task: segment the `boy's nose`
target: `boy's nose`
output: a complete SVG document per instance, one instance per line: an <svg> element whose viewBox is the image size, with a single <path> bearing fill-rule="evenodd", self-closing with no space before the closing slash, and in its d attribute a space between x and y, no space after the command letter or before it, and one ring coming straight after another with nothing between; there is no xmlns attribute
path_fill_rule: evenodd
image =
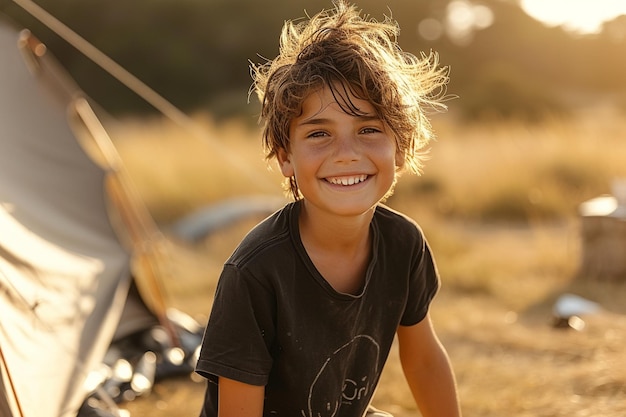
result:
<svg viewBox="0 0 626 417"><path fill-rule="evenodd" d="M336 144L335 151L335 157L338 162L348 162L356 160L359 158L359 146L357 138L352 134L342 134L337 137L335 144Z"/></svg>

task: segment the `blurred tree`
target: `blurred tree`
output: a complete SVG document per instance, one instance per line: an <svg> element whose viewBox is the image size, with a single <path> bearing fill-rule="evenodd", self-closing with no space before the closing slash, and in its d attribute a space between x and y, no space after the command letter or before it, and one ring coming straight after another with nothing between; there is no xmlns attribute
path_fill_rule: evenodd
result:
<svg viewBox="0 0 626 417"><path fill-rule="evenodd" d="M450 105L472 117L495 112L507 117L527 117L547 108L561 109L574 93L584 93L583 97L626 91L625 17L605 24L605 32L598 36L574 36L558 28L548 28L526 15L513 0L422 0L409 2L401 0L356 0L359 7L378 20L389 14L398 21L401 29L399 43L404 49L417 54L433 49L439 52L442 64L452 68L450 92L461 97ZM279 31L285 19L297 18L331 6L331 0L304 0L297 2L278 0L263 2L252 0L83 0L36 0L38 4L177 106L185 110L207 109L222 115L254 113L258 107L245 103L250 84L249 61L258 62L276 56ZM42 40L70 72L86 92L112 113L154 111L151 107L34 19L11 0L0 0L0 12L10 16L18 25L29 28ZM474 16L469 21L462 16Z"/></svg>

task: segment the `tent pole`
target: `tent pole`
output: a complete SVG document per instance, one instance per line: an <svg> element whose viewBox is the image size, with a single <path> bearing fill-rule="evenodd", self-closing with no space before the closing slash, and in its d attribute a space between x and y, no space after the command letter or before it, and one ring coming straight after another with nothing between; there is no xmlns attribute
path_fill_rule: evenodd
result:
<svg viewBox="0 0 626 417"><path fill-rule="evenodd" d="M161 281L163 277L162 271L159 267L163 256L161 252L164 239L146 207L132 186L132 182L124 170L123 162L110 138L86 99L78 96L73 103L73 108L92 138L103 159L96 162L108 171L106 184L109 197L122 221L124 228L124 235L129 238L134 259L138 262L141 268L135 278L145 284L150 294L152 307L160 323L168 333L174 347L180 348L181 344L177 333L172 323L167 316L167 304L165 300L165 292Z"/></svg>
<svg viewBox="0 0 626 417"><path fill-rule="evenodd" d="M9 368L2 350L2 346L0 344L0 361L2 366L5 370L7 377L8 386L10 387L10 391L15 403L19 415L15 417L25 417L19 400ZM0 374L0 378L2 377Z"/></svg>

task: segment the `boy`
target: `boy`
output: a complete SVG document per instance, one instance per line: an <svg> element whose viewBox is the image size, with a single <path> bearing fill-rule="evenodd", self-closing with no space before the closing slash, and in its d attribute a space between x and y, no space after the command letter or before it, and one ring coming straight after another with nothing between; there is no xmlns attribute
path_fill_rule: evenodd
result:
<svg viewBox="0 0 626 417"><path fill-rule="evenodd" d="M453 374L446 354L432 328L427 309L439 286L439 278L428 245L414 221L380 204L391 193L400 169L420 170L420 150L429 140L430 128L422 107L426 105L444 106L439 102L447 80L446 69L438 69L435 54L420 60L396 47L397 28L389 19L381 23L363 19L355 8L339 1L332 12L323 11L302 23L286 22L277 59L253 68L254 86L262 102L263 137L268 159L275 157L295 200L251 230L223 267L196 370L209 380L201 416L238 417L282 416L297 417L388 415L373 410L369 405L396 333L403 370L416 402L423 416L455 417L460 415Z"/></svg>

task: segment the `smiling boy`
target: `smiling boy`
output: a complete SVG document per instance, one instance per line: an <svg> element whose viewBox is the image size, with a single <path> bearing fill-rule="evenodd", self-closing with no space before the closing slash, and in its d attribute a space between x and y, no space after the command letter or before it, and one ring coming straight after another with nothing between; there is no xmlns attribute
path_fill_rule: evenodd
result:
<svg viewBox="0 0 626 417"><path fill-rule="evenodd" d="M370 403L396 334L402 367L416 403L424 417L460 417L454 377L446 354L433 329L428 311L440 283L429 246L415 221L381 204L391 194L401 169L420 170L420 151L430 138L430 128L423 106L441 106L440 97L447 80L446 70L437 68L436 55L419 58L400 50L396 43L397 26L389 19L379 22L362 18L356 8L339 1L333 11L324 11L301 23L287 22L282 33L280 55L272 61L253 68L255 86L262 103L263 136L268 158L275 158L295 200L252 229L224 265L196 370L209 380L201 416L238 417L282 416L297 417L388 415L374 412Z"/></svg>

